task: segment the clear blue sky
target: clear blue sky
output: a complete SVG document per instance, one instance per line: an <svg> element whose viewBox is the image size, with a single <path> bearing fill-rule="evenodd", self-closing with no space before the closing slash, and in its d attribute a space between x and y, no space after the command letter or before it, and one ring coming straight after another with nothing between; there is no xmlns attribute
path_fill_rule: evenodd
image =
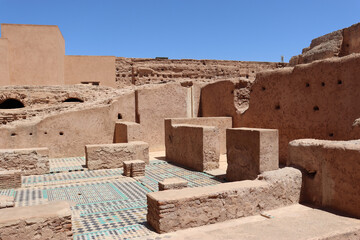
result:
<svg viewBox="0 0 360 240"><path fill-rule="evenodd" d="M279 61L283 54L287 62L291 56L301 53L302 48L307 47L312 39L341 28L347 27L360 21L360 0L354 0L272 0L120 0L0 0L0 23L7 23L53 25L58 25L65 39L67 55L112 55L126 57L150 57L164 56L174 59L186 58L201 59L215 59L261 61Z"/></svg>

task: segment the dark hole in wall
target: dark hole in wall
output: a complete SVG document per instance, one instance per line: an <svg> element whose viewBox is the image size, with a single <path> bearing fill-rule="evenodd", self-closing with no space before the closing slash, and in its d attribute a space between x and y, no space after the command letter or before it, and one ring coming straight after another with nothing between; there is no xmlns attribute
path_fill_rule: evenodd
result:
<svg viewBox="0 0 360 240"><path fill-rule="evenodd" d="M321 85L324 86L325 86L325 82L322 82Z"/></svg>
<svg viewBox="0 0 360 240"><path fill-rule="evenodd" d="M311 85L308 83L306 83L306 87L309 87Z"/></svg>
<svg viewBox="0 0 360 240"><path fill-rule="evenodd" d="M122 119L122 114L120 113L118 113L118 117L116 118L121 119Z"/></svg>
<svg viewBox="0 0 360 240"><path fill-rule="evenodd" d="M64 135L64 132L60 131L62 132L59 132L59 135Z"/></svg>
<svg viewBox="0 0 360 240"><path fill-rule="evenodd" d="M84 102L82 99L76 98L68 98L62 102L82 102L80 103Z"/></svg>
<svg viewBox="0 0 360 240"><path fill-rule="evenodd" d="M12 109L23 108L24 106L24 104L20 101L16 99L9 98L9 99L4 100L0 105L0 109Z"/></svg>
<svg viewBox="0 0 360 240"><path fill-rule="evenodd" d="M342 80L338 80L338 84L341 85L342 84Z"/></svg>
<svg viewBox="0 0 360 240"><path fill-rule="evenodd" d="M329 133L329 137L333 137L335 135L333 133Z"/></svg>
<svg viewBox="0 0 360 240"><path fill-rule="evenodd" d="M319 111L319 107L318 106L314 106L313 109L315 111Z"/></svg>
<svg viewBox="0 0 360 240"><path fill-rule="evenodd" d="M280 104L276 104L278 105L275 105L275 109L278 110L280 109Z"/></svg>

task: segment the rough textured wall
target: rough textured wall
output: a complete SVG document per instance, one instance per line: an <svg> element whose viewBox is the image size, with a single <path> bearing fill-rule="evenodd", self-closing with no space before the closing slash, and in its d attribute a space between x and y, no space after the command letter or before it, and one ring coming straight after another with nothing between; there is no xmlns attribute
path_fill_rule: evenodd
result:
<svg viewBox="0 0 360 240"><path fill-rule="evenodd" d="M295 140L289 143L289 157L288 164L300 167L303 171L303 182L302 201L318 205L319 206L333 209L355 217L360 217L360 184L359 186L360 178L359 172L360 170L360 140L346 141L332 141L309 139Z"/></svg>
<svg viewBox="0 0 360 240"><path fill-rule="evenodd" d="M338 30L320 37L313 39L309 47L303 49L302 54L295 56L290 59L289 64L292 66L299 64L309 63L318 60L334 57L339 57L348 55L354 53L360 53L360 22L344 29Z"/></svg>
<svg viewBox="0 0 360 240"><path fill-rule="evenodd" d="M8 40L3 38L0 38L0 81L1 85L10 85L9 64L9 51Z"/></svg>
<svg viewBox="0 0 360 240"><path fill-rule="evenodd" d="M281 63L259 62L231 61L215 60L196 60L188 59L176 60L129 58L116 58L116 81L118 86L123 87L123 86L138 85L154 83L176 82L185 80L197 82L211 82L215 80L228 79L239 79L241 77L245 79L254 80L256 73L263 70L275 69L286 65Z"/></svg>
<svg viewBox="0 0 360 240"><path fill-rule="evenodd" d="M191 89L180 85L179 83L174 83L174 84L143 86L137 89L135 94L136 116L136 122L140 124L141 128L140 130L143 134L141 140L149 143L151 151L155 151L164 150L165 137L164 122L164 118L178 118L191 117Z"/></svg>
<svg viewBox="0 0 360 240"><path fill-rule="evenodd" d="M234 127L249 127L279 129L280 162L285 164L287 155L287 145L289 141L301 138L312 138L336 140L346 140L360 138L360 128L353 126L354 121L359 118L360 110L360 94L358 90L360 86L360 53L340 58L334 58L301 65L291 68L287 68L259 73L256 80L251 88L249 109L242 114L237 108L236 98L230 94L237 85L232 82L222 82L211 84L202 89L201 107L203 116L232 116Z"/></svg>
<svg viewBox="0 0 360 240"><path fill-rule="evenodd" d="M67 55L65 58L65 70L64 68L65 76L65 84L77 84L89 82L99 82L100 85L105 86L116 87L115 76L115 56L71 56Z"/></svg>
<svg viewBox="0 0 360 240"><path fill-rule="evenodd" d="M0 239L4 240L23 239L37 239L41 240L50 239L73 239L70 205L66 202L57 202L49 204L33 206L9 208L0 210Z"/></svg>
<svg viewBox="0 0 360 240"><path fill-rule="evenodd" d="M76 109L76 108L63 112L57 112L27 121L18 122L0 127L0 148L20 148L43 147L48 147L50 157L59 157L82 156L85 154L84 149L85 144L101 144L113 142L115 123L118 119L119 112L124 120L131 121L135 121L135 100L134 91L116 97L110 101L91 107Z"/></svg>
<svg viewBox="0 0 360 240"><path fill-rule="evenodd" d="M64 67L65 43L62 34L57 26L9 24L1 24L1 38L4 38L8 39L9 55L10 79L11 85L64 85ZM4 85L2 81L0 85Z"/></svg>
<svg viewBox="0 0 360 240"><path fill-rule="evenodd" d="M201 226L257 214L264 211L297 203L299 202L301 183L301 171L291 168L285 168L275 171L265 172L261 177L262 181L257 180L251 181L242 181L211 186L194 188L187 188L179 190L171 190L149 193L147 196L148 210L147 219L150 225L159 233L169 232L194 227Z"/></svg>
<svg viewBox="0 0 360 240"><path fill-rule="evenodd" d="M311 138L337 140L346 140L360 138L360 131L352 126L354 121L359 117L360 111L360 94L358 90L360 87L360 54L340 58L334 58L327 60L280 70L258 74L257 79L252 87L252 92L250 96L250 107L245 113L234 120L234 125L239 126L270 128L279 129L280 153L280 161L284 164L287 154L287 145L289 141L301 138Z"/></svg>
<svg viewBox="0 0 360 240"><path fill-rule="evenodd" d="M0 169L11 170L21 170L23 175L37 175L46 174L50 172L48 155L49 157L49 150L46 148L28 148L26 149L0 149Z"/></svg>
<svg viewBox="0 0 360 240"><path fill-rule="evenodd" d="M87 145L85 146L86 156L86 165L89 170L106 169L118 168L123 167L123 162L133 160L141 160L149 164L149 146L146 142L138 141L133 141L135 142L123 143L109 144Z"/></svg>

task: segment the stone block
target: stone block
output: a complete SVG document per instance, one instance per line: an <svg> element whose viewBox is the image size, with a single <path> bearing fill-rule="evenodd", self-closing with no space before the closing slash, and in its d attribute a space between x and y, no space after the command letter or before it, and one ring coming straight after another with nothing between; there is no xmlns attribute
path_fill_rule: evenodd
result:
<svg viewBox="0 0 360 240"><path fill-rule="evenodd" d="M219 167L220 150L219 135L219 131L218 127L183 124L177 124L171 125L170 119L165 119L165 125L171 128L170 132L167 136L168 138L166 148L166 159L170 161L193 169L199 171L205 171L215 169Z"/></svg>
<svg viewBox="0 0 360 240"><path fill-rule="evenodd" d="M179 190L172 190L153 192L147 194L147 204L148 208L147 221L158 233L162 233L211 224L228 220L259 214L260 212L298 203L299 201L302 181L301 172L293 168L284 168L273 171L263 173L257 180L250 181L250 180L226 183L210 186L194 188L186 188Z"/></svg>
<svg viewBox="0 0 360 240"><path fill-rule="evenodd" d="M0 239L38 239L73 239L72 234L72 226L70 206L68 202L53 202L50 204L38 205L34 206L20 207L1 209L0 212Z"/></svg>
<svg viewBox="0 0 360 240"><path fill-rule="evenodd" d="M50 172L49 161L49 152L48 148L26 148L22 149L0 149L0 169L7 170L21 170L23 175L39 175L46 174Z"/></svg>
<svg viewBox="0 0 360 240"><path fill-rule="evenodd" d="M227 130L226 134L227 140L227 161L228 165L226 175L226 179L229 181L252 180L256 178L259 174L264 172L278 169L279 165L279 155L278 134L278 130L274 129L246 128L232 128Z"/></svg>
<svg viewBox="0 0 360 240"><path fill-rule="evenodd" d="M125 161L123 162L124 170L124 176L131 177L137 177L144 176L145 174L145 162L141 160L132 160L130 161Z"/></svg>
<svg viewBox="0 0 360 240"><path fill-rule="evenodd" d="M0 189L7 189L16 188L20 188L22 183L21 180L21 173L23 173L19 170L7 170L5 171L0 171Z"/></svg>
<svg viewBox="0 0 360 240"><path fill-rule="evenodd" d="M172 144L169 142L171 134L171 125L178 124L200 125L203 126L213 126L218 128L219 130L220 152L220 154L225 154L226 152L226 129L228 128L232 128L232 118L230 117L198 117L194 118L177 118L165 119L165 146Z"/></svg>
<svg viewBox="0 0 360 240"><path fill-rule="evenodd" d="M15 196L10 196L0 195L0 209L3 208L13 207L15 206L14 197Z"/></svg>
<svg viewBox="0 0 360 240"><path fill-rule="evenodd" d="M145 162L145 163L149 163L149 146L147 143L139 141L133 141L135 142L123 143L110 144L88 145L85 146L86 158L86 164L89 170L104 169L119 168L123 167L123 162L131 160L141 160Z"/></svg>
<svg viewBox="0 0 360 240"><path fill-rule="evenodd" d="M142 139L143 132L140 124L133 122L129 122L119 121L121 122L116 122L115 126L114 143L127 143L133 141L138 141Z"/></svg>
<svg viewBox="0 0 360 240"><path fill-rule="evenodd" d="M188 183L189 182L185 180L180 178L168 178L158 182L159 190L160 191L168 190L173 189L179 189L186 188Z"/></svg>

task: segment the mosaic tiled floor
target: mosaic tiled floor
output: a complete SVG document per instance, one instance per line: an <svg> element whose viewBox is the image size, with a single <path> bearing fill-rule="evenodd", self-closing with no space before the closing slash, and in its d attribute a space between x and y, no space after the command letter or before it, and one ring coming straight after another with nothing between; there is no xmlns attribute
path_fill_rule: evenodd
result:
<svg viewBox="0 0 360 240"><path fill-rule="evenodd" d="M183 167L176 166L165 161L158 160L150 162L152 163L146 166L145 177L139 178L137 179L143 184L150 189L154 191L158 191L158 182L164 180L165 178L169 178L178 177L184 179L188 182L188 187L198 187L219 184L223 181L212 176L206 173L200 172L195 171L182 168Z"/></svg>
<svg viewBox="0 0 360 240"><path fill-rule="evenodd" d="M187 180L189 187L212 185L220 183L220 181L207 174L189 170L176 166L160 160L151 161L146 167L146 176L135 179L121 176L123 169L116 169L61 173L50 174L39 176L31 176L23 178L23 188L14 190L0 190L0 195L6 195L15 196L15 202L16 206L28 206L42 204L50 201L63 200L73 202L72 211L73 232L75 240L95 239L139 239L143 238L155 239L160 237L147 225L146 220L147 207L146 200L146 193L157 190L158 181L171 177L179 177ZM87 182L82 182L78 180L90 180ZM113 177L110 179L104 179L104 177Z"/></svg>
<svg viewBox="0 0 360 240"><path fill-rule="evenodd" d="M86 162L85 157L72 157L70 158L59 158L49 159L50 171L50 173L71 172L74 171L81 171L86 170L84 166L86 165Z"/></svg>
<svg viewBox="0 0 360 240"><path fill-rule="evenodd" d="M88 180L92 180L96 181L97 180L107 178L122 177L123 169L119 168L117 169L108 169L92 171L87 171L60 173L53 174L37 175L22 177L22 186L25 187L32 186L47 185L62 184L71 183L75 181Z"/></svg>

